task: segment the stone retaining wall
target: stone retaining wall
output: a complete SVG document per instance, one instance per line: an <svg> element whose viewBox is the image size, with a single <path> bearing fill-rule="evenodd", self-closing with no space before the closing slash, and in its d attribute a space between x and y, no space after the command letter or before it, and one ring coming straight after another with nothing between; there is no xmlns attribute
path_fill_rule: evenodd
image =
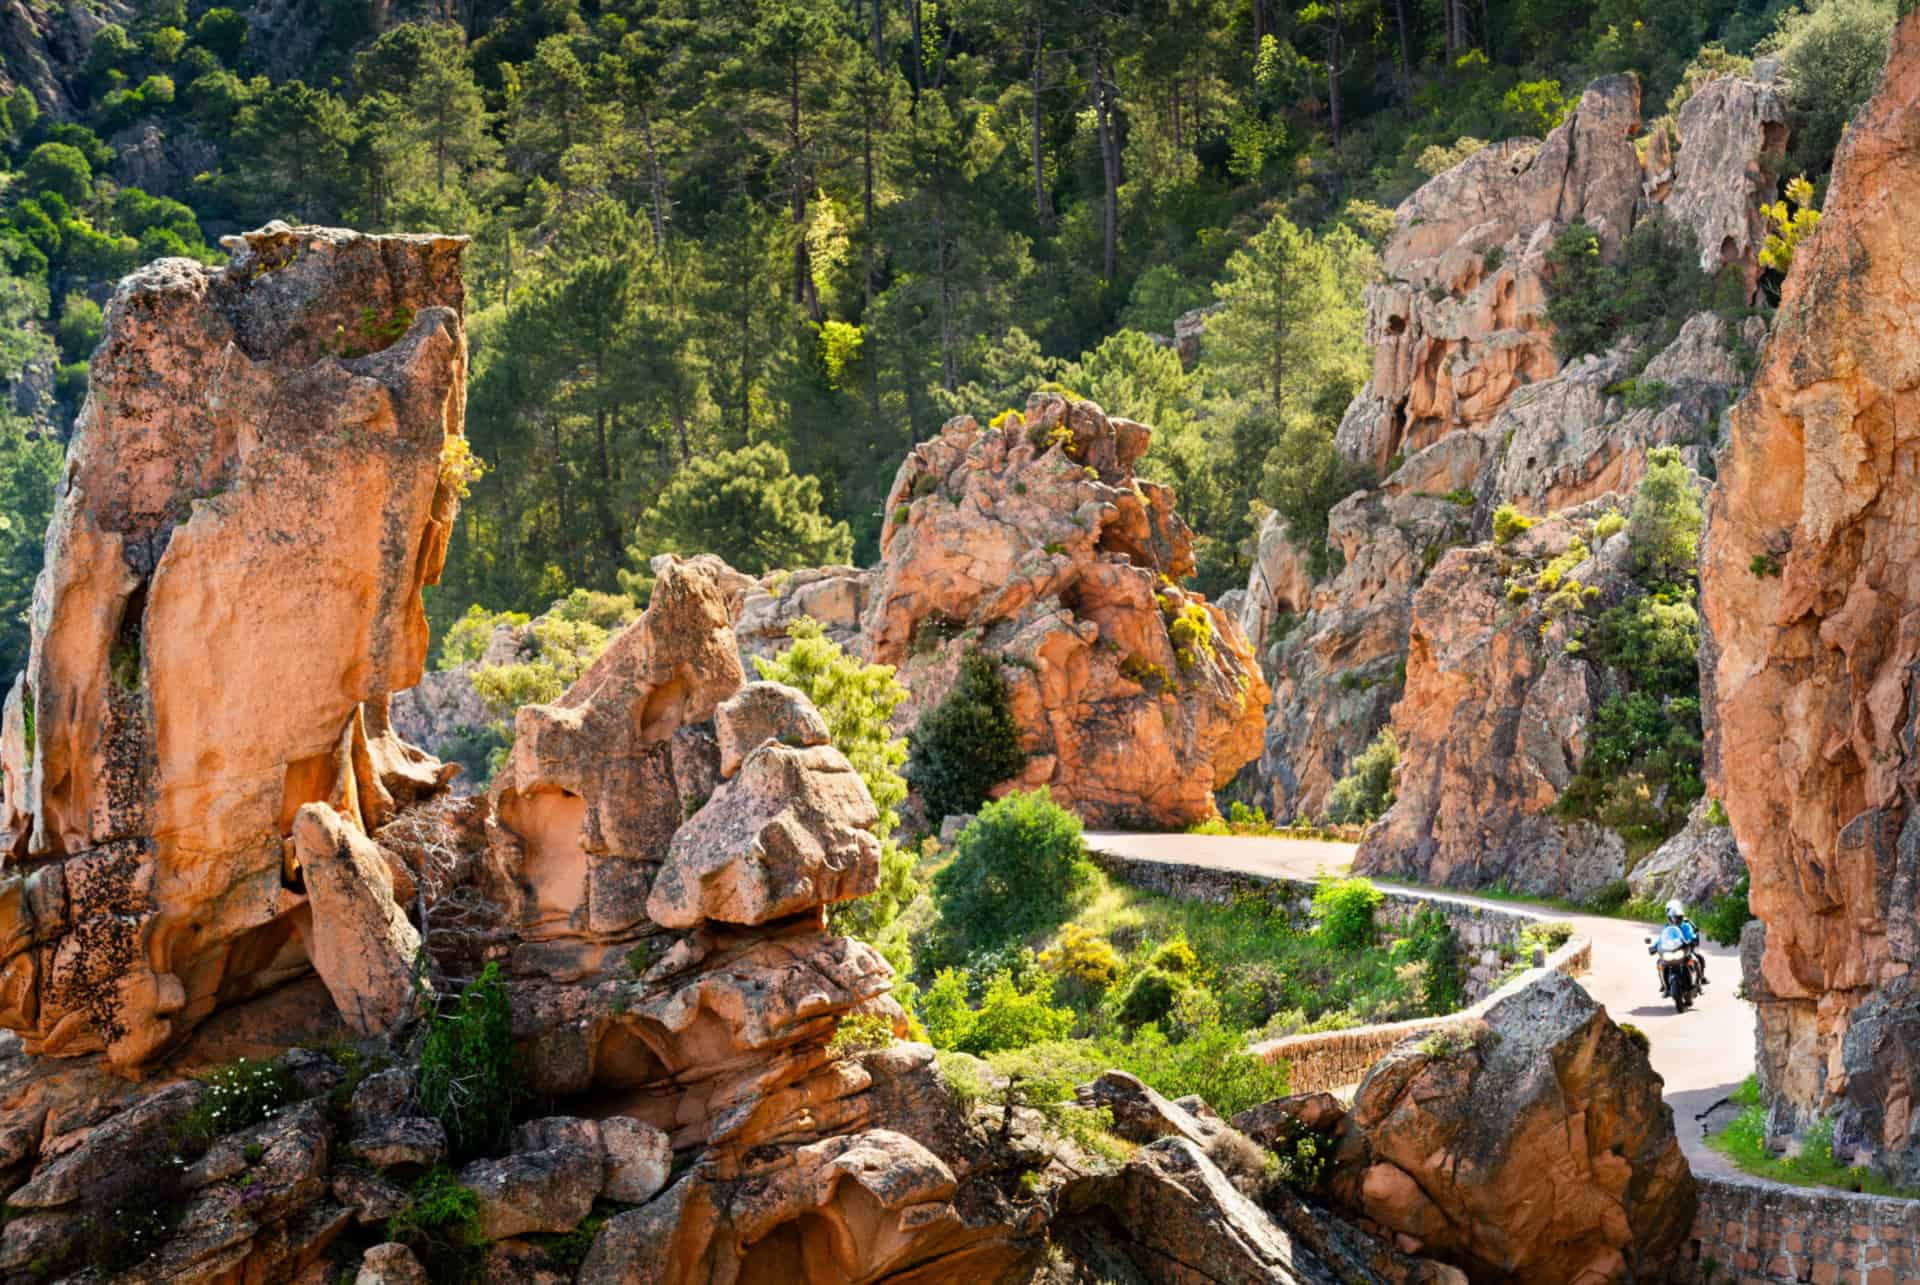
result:
<svg viewBox="0 0 1920 1285"><path fill-rule="evenodd" d="M1700 1204L1694 1227L1691 1261L1680 1285L1771 1285L1810 1281L1814 1285L1899 1285L1920 1280L1920 1202L1855 1194L1826 1189L1790 1187L1754 1179L1711 1175L1698 1177Z"/></svg>
<svg viewBox="0 0 1920 1285"><path fill-rule="evenodd" d="M1473 1026L1495 1002L1526 988L1551 971L1576 976L1591 966L1591 940L1577 935L1546 958L1541 966L1534 967L1471 1007L1452 1014L1329 1032L1295 1035L1253 1045L1251 1051L1270 1062L1283 1060L1291 1064L1290 1091L1296 1093L1334 1090L1357 1084L1370 1067L1404 1039L1437 1031Z"/></svg>
<svg viewBox="0 0 1920 1285"><path fill-rule="evenodd" d="M1591 941L1577 935L1525 973L1489 995L1491 980L1505 971L1499 952L1513 948L1526 928L1541 921L1544 916L1481 906L1442 894L1424 895L1381 887L1382 900L1375 917L1388 928L1401 929L1422 911L1437 910L1445 917L1470 960L1476 983L1468 994L1481 996L1475 1004L1454 1014L1327 1032L1289 1036L1253 1045L1252 1051L1269 1061L1284 1060L1291 1064L1291 1092L1330 1091L1356 1084L1376 1061L1405 1039L1443 1029L1471 1025L1493 1002L1529 985L1547 970L1577 975L1591 966ZM1120 856L1096 851L1092 857L1113 877L1136 888L1186 900L1228 904L1244 893L1284 888L1304 915L1316 888L1312 881Z"/></svg>

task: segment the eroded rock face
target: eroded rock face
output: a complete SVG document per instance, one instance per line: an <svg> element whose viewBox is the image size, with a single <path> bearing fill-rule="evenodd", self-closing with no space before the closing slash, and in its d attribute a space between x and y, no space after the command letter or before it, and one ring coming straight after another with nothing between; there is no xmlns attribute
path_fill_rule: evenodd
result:
<svg viewBox="0 0 1920 1285"><path fill-rule="evenodd" d="M1693 1220L1697 1195L1656 1076L1644 1055L1573 980L1557 974L1493 1007L1478 1039L1407 1041L1369 1071L1340 1130L1330 1187L1337 1201L1407 1250L1460 1267L1476 1283L1671 1280Z"/></svg>
<svg viewBox="0 0 1920 1285"><path fill-rule="evenodd" d="M1630 77L1609 77L1588 88L1577 109L1546 141L1516 140L1488 147L1427 183L1401 206L1381 263L1387 281L1369 288L1368 339L1376 357L1371 383L1348 408L1335 438L1342 452L1388 476L1334 508L1328 545L1340 553L1331 576L1303 591L1287 569L1306 563L1273 526L1264 529L1241 617L1250 625L1296 617L1284 641L1262 640L1275 694L1254 789L1277 816L1321 817L1331 788L1387 720L1407 666L1413 594L1449 547L1486 537L1498 504L1542 516L1634 487L1654 446L1680 446L1697 472L1707 473L1719 415L1741 387L1766 330L1755 318L1733 324L1710 312L1688 318L1673 343L1651 357L1623 348L1561 364L1546 317L1546 257L1557 235L1578 218L1596 228L1604 254L1613 255L1637 222L1657 214L1697 238L1708 271L1730 264L1752 292L1766 155L1785 139L1781 90L1768 82L1713 81L1685 105L1678 161L1665 131L1651 141L1645 166L1635 157L1639 94Z"/></svg>
<svg viewBox="0 0 1920 1285"><path fill-rule="evenodd" d="M1145 426L1107 416L1094 404L1036 393L1022 419L998 431L959 417L908 455L893 484L863 635L872 659L897 666L912 696L895 717L906 727L950 688L964 647L974 645L1014 661L1006 672L1029 766L1012 787L1049 786L1055 798L1093 824L1183 825L1213 814L1212 794L1257 754L1267 689L1237 620L1173 583L1192 572L1191 533L1174 511L1172 491L1133 475L1151 435Z"/></svg>
<svg viewBox="0 0 1920 1285"><path fill-rule="evenodd" d="M1536 591L1518 606L1507 596L1510 581L1533 582L1542 567L1591 537L1593 520L1613 502L1604 499L1539 524L1503 546L1491 542L1449 552L1415 594L1405 694L1395 708L1392 722L1402 750L1394 805L1366 835L1353 867L1356 872L1462 886L1502 883L1535 895L1583 897L1624 874L1626 851L1618 835L1590 822L1562 819L1552 811L1586 751L1589 723L1606 693L1593 666L1567 645L1585 610L1598 610L1629 592L1631 579L1625 531L1593 544L1588 557L1563 574L1562 584L1579 582L1580 605L1553 605L1550 592Z"/></svg>
<svg viewBox="0 0 1920 1285"><path fill-rule="evenodd" d="M1424 448L1454 429L1487 422L1517 388L1550 377L1559 367L1545 319L1544 261L1554 231L1579 218L1594 226L1610 253L1631 228L1640 193L1641 169L1631 138L1639 129L1639 87L1633 76L1602 78L1587 89L1573 113L1542 142L1525 138L1488 147L1427 183L1396 210L1395 231L1381 255L1385 282L1368 289L1368 340L1375 350L1368 411L1348 411L1341 444L1353 458L1370 459L1382 472L1391 456ZM1487 252L1498 249L1501 262L1489 268Z"/></svg>
<svg viewBox="0 0 1920 1285"><path fill-rule="evenodd" d="M65 1056L104 1048L123 1065L146 1061L222 1003L300 971L306 958L295 925L305 898L282 850L301 805L328 802L363 831L440 785L441 767L399 743L386 726L385 696L418 680L428 643L419 590L438 576L457 500L440 464L462 427L465 359L458 237L378 237L276 224L239 240L227 269L163 259L128 277L116 291L47 539L46 567L36 588L30 663L10 696L4 725L6 882L1 1022L23 1033L32 1051Z"/></svg>
<svg viewBox="0 0 1920 1285"><path fill-rule="evenodd" d="M1841 143L1819 233L1795 255L1759 377L1734 411L1721 481L1711 500L1702 582L1705 619L1718 657L1711 668L1709 771L1752 872L1752 906L1767 927L1758 989L1762 1080L1782 1119L1799 1122L1857 1092L1844 1050L1854 1010L1880 992L1883 1007L1911 1005L1910 992L1887 989L1920 959L1914 928L1920 873L1913 804L1913 664L1920 650L1913 626L1914 495L1908 458L1920 382L1907 210L1920 185L1920 16L1900 20L1881 85ZM1895 1120L1920 1088L1904 1069L1859 1090ZM1875 1147L1905 1148L1905 1127L1895 1123L1870 1140Z"/></svg>

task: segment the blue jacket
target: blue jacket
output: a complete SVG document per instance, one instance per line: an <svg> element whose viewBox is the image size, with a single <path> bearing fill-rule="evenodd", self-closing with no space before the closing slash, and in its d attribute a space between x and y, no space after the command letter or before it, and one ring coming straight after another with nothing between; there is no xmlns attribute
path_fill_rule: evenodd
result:
<svg viewBox="0 0 1920 1285"><path fill-rule="evenodd" d="M1690 920L1683 919L1679 925L1675 925L1670 922L1664 926L1650 949L1652 953L1679 948L1683 946L1698 943L1698 932Z"/></svg>

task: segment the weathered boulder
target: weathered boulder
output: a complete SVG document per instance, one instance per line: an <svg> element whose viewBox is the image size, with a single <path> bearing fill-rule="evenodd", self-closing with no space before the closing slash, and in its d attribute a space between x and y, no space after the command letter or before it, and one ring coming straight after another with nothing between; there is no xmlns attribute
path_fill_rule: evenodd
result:
<svg viewBox="0 0 1920 1285"><path fill-rule="evenodd" d="M1257 532L1253 566L1237 618L1257 657L1264 655L1271 632L1279 621L1305 613L1312 603L1313 581L1306 554L1290 539L1285 522L1277 514L1268 513ZM1221 606L1227 606L1224 594Z"/></svg>
<svg viewBox="0 0 1920 1285"><path fill-rule="evenodd" d="M1573 979L1552 974L1491 1008L1478 1036L1433 1036L1405 1042L1369 1071L1340 1130L1330 1187L1335 1198L1404 1249L1462 1268L1475 1283L1672 1280L1694 1216L1697 1194L1656 1075L1641 1051Z"/></svg>
<svg viewBox="0 0 1920 1285"><path fill-rule="evenodd" d="M1142 1148L1116 1173L1093 1176L1068 1185L1061 1193L1059 1233L1070 1247L1091 1242L1121 1255L1135 1273L1155 1285L1270 1285L1332 1285L1346 1278L1270 1218L1263 1209L1236 1188L1198 1145L1183 1136L1166 1136Z"/></svg>
<svg viewBox="0 0 1920 1285"><path fill-rule="evenodd" d="M1559 366L1545 319L1545 259L1553 232L1578 218L1595 227L1610 254L1630 230L1641 188L1641 169L1631 138L1639 129L1639 86L1633 77L1623 74L1596 81L1547 140L1519 139L1487 147L1429 181L1395 211L1395 230L1382 252L1383 282L1368 289L1368 341L1374 348L1373 374L1362 412L1350 409L1341 427L1341 446L1351 458L1370 460L1383 474L1391 457L1426 447L1453 430L1486 423L1516 389L1553 375Z"/></svg>
<svg viewBox="0 0 1920 1285"><path fill-rule="evenodd" d="M1716 440L1719 417L1747 383L1742 361L1751 361L1765 340L1766 322L1755 316L1735 326L1713 312L1687 317L1675 339L1632 376L1638 355L1625 349L1578 359L1552 380L1518 391L1484 432L1488 441L1505 443L1493 471L1492 495L1526 514L1543 515L1583 504L1604 495L1630 492L1646 473L1648 451L1661 446L1681 447L1698 473L1711 474L1707 448Z"/></svg>
<svg viewBox="0 0 1920 1285"><path fill-rule="evenodd" d="M363 1255L353 1285L428 1285L429 1279L427 1272L409 1248L397 1242L386 1242L369 1248Z"/></svg>
<svg viewBox="0 0 1920 1285"><path fill-rule="evenodd" d="M897 666L912 696L894 715L905 726L946 693L963 648L976 645L1014 661L1006 674L1028 767L1010 786L1045 786L1090 824L1184 825L1213 814L1213 793L1256 756L1267 689L1237 620L1173 583L1193 571L1192 535L1173 509L1173 492L1133 475L1151 435L1146 426L1108 417L1094 404L1036 392L1022 419L986 430L964 415L912 450L894 478L864 636L872 659Z"/></svg>
<svg viewBox="0 0 1920 1285"><path fill-rule="evenodd" d="M709 724L719 704L744 683L726 600L714 578L693 564L674 562L661 570L646 614L626 628L556 704L520 708L513 751L493 786L495 858L514 883L528 888L519 933L530 940L609 941L642 926L653 877L683 819L717 786L719 753ZM581 948L569 943L558 950L570 960Z"/></svg>
<svg viewBox="0 0 1920 1285"><path fill-rule="evenodd" d="M1542 522L1505 545L1488 543L1448 552L1415 595L1405 693L1394 709L1393 725L1401 750L1393 807L1368 831L1354 862L1355 872L1461 886L1505 885L1536 895L1583 897L1624 875L1626 850L1618 835L1592 822L1563 819L1553 812L1586 751L1591 720L1605 693L1601 675L1570 640L1587 613L1622 597L1632 582L1624 532L1602 541L1593 536L1594 521L1611 503L1603 500ZM1541 572L1570 551L1581 560L1548 587L1537 587ZM1508 589L1518 582L1527 594L1517 607Z"/></svg>
<svg viewBox="0 0 1920 1285"><path fill-rule="evenodd" d="M1315 591L1312 607L1269 652L1274 680L1259 767L1272 816L1321 818L1328 793L1386 721L1403 685L1414 588L1445 551L1468 540L1473 510L1444 493L1406 488L1391 479L1380 489L1356 493L1337 504L1329 517L1329 543L1341 553L1340 571ZM1429 449L1450 454L1454 442L1472 442L1472 435L1457 434ZM1406 467L1421 468L1419 456Z"/></svg>
<svg viewBox="0 0 1920 1285"><path fill-rule="evenodd" d="M383 237L275 224L234 241L226 269L163 259L128 277L114 293L48 536L27 668L10 695L0 745L5 782L0 841L7 851L0 1022L23 1033L32 1051L64 1056L105 1049L118 1064L145 1063L222 1004L284 979L304 966L294 923L305 898L284 880L282 845L302 804L326 801L364 831L443 782L440 766L402 748L385 724L385 695L418 681L428 642L419 590L438 576L458 500L446 467L461 437L465 359L458 237Z"/></svg>
<svg viewBox="0 0 1920 1285"><path fill-rule="evenodd" d="M647 915L666 927L689 928L709 920L751 926L874 891L879 879L880 841L870 832L880 816L861 778L838 750L825 745L797 749L776 740L763 743L746 756L745 763L674 836L647 900ZM820 717L808 702L804 707L817 723Z"/></svg>
<svg viewBox="0 0 1920 1285"><path fill-rule="evenodd" d="M1764 158L1785 151L1789 133L1787 88L1766 73L1763 59L1754 78L1722 77L1703 83L1681 107L1676 124L1680 144L1668 176L1649 158L1647 182L1650 197L1659 201L1667 214L1692 232L1700 250L1700 266L1710 274L1729 264L1741 272L1749 299L1756 288L1760 271L1758 256L1768 228L1759 206L1772 200L1774 177Z"/></svg>
<svg viewBox="0 0 1920 1285"><path fill-rule="evenodd" d="M804 694L793 688L770 682L750 683L717 707L715 714L721 776L729 780L737 774L748 754L770 740L795 748L823 746L830 742L825 721Z"/></svg>
<svg viewBox="0 0 1920 1285"><path fill-rule="evenodd" d="M294 817L292 845L309 903L300 927L314 968L327 986L348 1026L359 1035L384 1034L413 1012L416 996L414 968L421 945L418 931L395 902L392 873L373 842L327 804L317 803L303 805Z"/></svg>
<svg viewBox="0 0 1920 1285"><path fill-rule="evenodd" d="M1752 874L1751 905L1767 927L1758 993L1761 1077L1778 1119L1803 1124L1843 1097L1855 1101L1844 1039L1855 1008L1885 989L1881 1009L1914 1002L1910 990L1885 990L1920 961L1915 909L1920 897L1920 829L1913 804L1914 669L1920 646L1914 627L1915 492L1906 459L1920 392L1920 344L1907 213L1920 179L1920 14L1900 19L1878 91L1854 119L1839 150L1818 234L1799 249L1784 284L1774 330L1753 389L1732 411L1720 485L1711 498L1702 579L1704 616L1713 644L1708 680L1710 786L1723 802ZM1890 1120L1920 1095L1920 1086L1903 1070L1875 1078L1860 1094L1884 1102ZM1904 1129L1895 1127L1873 1139L1876 1146L1905 1147Z"/></svg>
<svg viewBox="0 0 1920 1285"><path fill-rule="evenodd" d="M672 1154L668 1136L662 1131L625 1116L613 1116L599 1122L599 1136L606 1160L606 1170L601 1193L608 1200L629 1204L643 1204L666 1186L671 1170Z"/></svg>
<svg viewBox="0 0 1920 1285"><path fill-rule="evenodd" d="M1731 891L1747 870L1730 825L1711 819L1711 800L1703 798L1695 804L1683 829L1633 867L1627 877L1634 898L1659 904L1677 897L1696 915L1716 898Z"/></svg>
<svg viewBox="0 0 1920 1285"><path fill-rule="evenodd" d="M477 1197L480 1228L487 1239L497 1241L529 1233L569 1232L588 1216L603 1185L605 1159L598 1128L592 1121L552 1118L530 1122L516 1129L511 1152L503 1157L473 1161L459 1172L458 1182Z"/></svg>
<svg viewBox="0 0 1920 1285"><path fill-rule="evenodd" d="M749 657L775 655L791 645L789 630L802 617L816 622L829 640L850 648L859 640L862 620L869 605L873 572L842 565L775 572L747 584L733 625L749 675L753 672Z"/></svg>

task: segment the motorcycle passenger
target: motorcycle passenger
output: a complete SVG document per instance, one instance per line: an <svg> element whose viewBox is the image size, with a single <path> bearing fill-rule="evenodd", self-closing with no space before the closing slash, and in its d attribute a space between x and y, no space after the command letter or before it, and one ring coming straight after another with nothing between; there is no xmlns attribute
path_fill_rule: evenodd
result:
<svg viewBox="0 0 1920 1285"><path fill-rule="evenodd" d="M1707 985L1704 957L1697 950L1699 935L1697 929L1686 916L1681 902L1676 897L1666 904L1666 923L1649 950L1656 958L1656 972L1660 975L1661 993L1664 997L1669 995L1665 973L1658 963L1658 955L1664 951L1687 948L1701 988Z"/></svg>

